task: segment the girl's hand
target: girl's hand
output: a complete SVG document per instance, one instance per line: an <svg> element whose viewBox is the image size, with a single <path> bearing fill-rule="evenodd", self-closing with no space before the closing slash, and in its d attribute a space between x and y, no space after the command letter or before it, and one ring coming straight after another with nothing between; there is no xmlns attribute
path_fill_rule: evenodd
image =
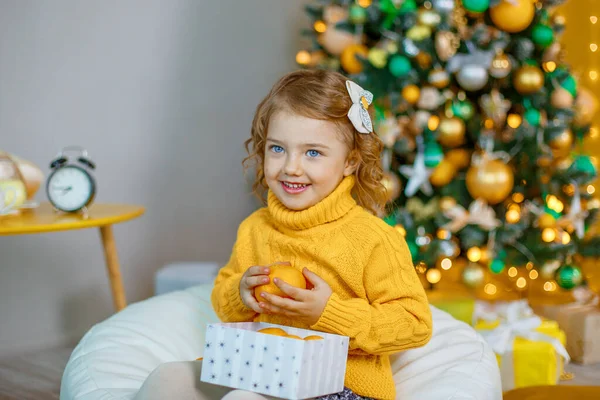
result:
<svg viewBox="0 0 600 400"><path fill-rule="evenodd" d="M303 273L309 283L313 285L312 290L308 290L297 288L286 283L277 278L274 279L274 283L287 295L291 297L290 299L267 293L262 294L265 301L261 301L259 306L263 312L282 315L302 321L310 326L315 324L319 319L325 308L330 297L333 292L330 286L321 278L304 267Z"/></svg>
<svg viewBox="0 0 600 400"><path fill-rule="evenodd" d="M260 307L254 296L254 288L261 285L268 283L270 279L268 275L270 271L269 267L259 266L253 266L248 268L241 279L239 289L242 302L249 308L258 313L265 312Z"/></svg>
<svg viewBox="0 0 600 400"><path fill-rule="evenodd" d="M250 309L258 313L262 313L265 311L259 307L259 304L254 296L254 288L261 285L267 284L270 280L269 275L271 266L281 264L290 265L289 262L279 262L265 266L253 266L247 269L241 279L239 289L242 302Z"/></svg>

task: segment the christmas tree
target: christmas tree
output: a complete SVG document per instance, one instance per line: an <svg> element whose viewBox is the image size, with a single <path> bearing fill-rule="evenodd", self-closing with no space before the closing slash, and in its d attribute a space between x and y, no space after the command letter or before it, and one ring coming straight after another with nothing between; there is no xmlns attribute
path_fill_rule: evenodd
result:
<svg viewBox="0 0 600 400"><path fill-rule="evenodd" d="M298 52L296 60L301 67L337 70L374 94L375 130L384 142L384 185L388 188L389 202L384 219L405 234L416 268L433 285L454 265L462 264L461 280L470 287L480 287L494 279L517 290L524 290L537 279L546 290L571 289L585 283L585 271L581 271L585 257L600 257L600 241L594 231L593 220L600 206L600 200L593 197L597 161L583 152L583 139L589 134L597 103L590 91L579 85L565 61L560 36L565 28L565 19L555 11L565 0L343 0L313 2L305 7L313 25L303 32L312 45ZM486 285L487 294L496 288Z"/></svg>

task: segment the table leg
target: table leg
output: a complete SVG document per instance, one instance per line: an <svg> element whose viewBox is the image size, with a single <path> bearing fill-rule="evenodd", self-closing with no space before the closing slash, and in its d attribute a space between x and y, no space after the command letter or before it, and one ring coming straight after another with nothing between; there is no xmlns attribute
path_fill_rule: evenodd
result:
<svg viewBox="0 0 600 400"><path fill-rule="evenodd" d="M100 227L100 230L109 279L110 281L113 298L116 310L119 311L126 307L126 300L120 269L116 247L112 227L111 225L110 225Z"/></svg>

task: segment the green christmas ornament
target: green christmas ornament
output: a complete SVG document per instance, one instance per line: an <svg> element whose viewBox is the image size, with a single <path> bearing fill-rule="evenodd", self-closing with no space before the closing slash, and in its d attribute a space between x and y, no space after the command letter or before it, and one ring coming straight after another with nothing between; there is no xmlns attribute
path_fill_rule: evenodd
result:
<svg viewBox="0 0 600 400"><path fill-rule="evenodd" d="M561 83L560 85L566 90L574 97L576 97L577 93L577 83L575 79L572 75L569 74Z"/></svg>
<svg viewBox="0 0 600 400"><path fill-rule="evenodd" d="M580 269L576 266L567 264L559 268L556 272L555 279L558 285L562 288L568 290L572 289L580 285L583 280L583 276Z"/></svg>
<svg viewBox="0 0 600 400"><path fill-rule="evenodd" d="M498 274L502 272L503 271L505 267L505 263L503 260L499 259L494 259L490 264L489 268L491 269L489 270L495 274Z"/></svg>
<svg viewBox="0 0 600 400"><path fill-rule="evenodd" d="M475 111L473 105L470 101L466 100L455 100L452 104L451 109L452 113L456 116L464 120L470 120L473 116Z"/></svg>
<svg viewBox="0 0 600 400"><path fill-rule="evenodd" d="M541 114L538 109L533 108L529 108L525 111L524 115L524 119L532 126L536 127L540 125L541 121Z"/></svg>
<svg viewBox="0 0 600 400"><path fill-rule="evenodd" d="M545 48L551 45L554 41L554 33L551 27L543 24L536 24L532 30L532 38L534 43L540 47Z"/></svg>
<svg viewBox="0 0 600 400"><path fill-rule="evenodd" d="M425 166L429 168L433 168L437 166L442 160L444 156L443 148L436 142L438 141L430 140L425 144L424 156L424 160Z"/></svg>
<svg viewBox="0 0 600 400"><path fill-rule="evenodd" d="M391 59L389 63L389 68L392 75L398 78L405 77L409 73L411 69L411 65L410 61L407 57L399 55L394 55Z"/></svg>
<svg viewBox="0 0 600 400"><path fill-rule="evenodd" d="M463 5L466 10L475 13L481 13L485 11L489 8L490 3L489 0L463 0Z"/></svg>
<svg viewBox="0 0 600 400"><path fill-rule="evenodd" d="M406 13L413 12L417 10L417 5L415 0L405 0L402 4L400 8L400 12L401 14Z"/></svg>
<svg viewBox="0 0 600 400"><path fill-rule="evenodd" d="M352 23L357 24L364 24L367 20L367 12L364 8L359 5L353 5L350 9L349 18Z"/></svg>
<svg viewBox="0 0 600 400"><path fill-rule="evenodd" d="M578 156L571 165L568 169L569 172L576 173L583 173L590 176L590 180L594 179L597 175L596 169L589 156L584 155L582 156Z"/></svg>

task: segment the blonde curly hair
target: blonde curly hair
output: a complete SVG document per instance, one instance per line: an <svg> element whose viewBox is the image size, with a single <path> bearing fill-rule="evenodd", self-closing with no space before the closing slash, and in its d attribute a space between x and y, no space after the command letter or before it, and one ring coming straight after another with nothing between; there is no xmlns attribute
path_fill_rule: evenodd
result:
<svg viewBox="0 0 600 400"><path fill-rule="evenodd" d="M242 162L246 171L253 164L256 174L252 191L265 203L265 193L268 189L264 173L264 166L265 149L269 123L275 113L283 111L309 118L333 122L338 126L344 141L347 145L351 155L355 159L357 168L354 173L356 182L353 192L358 204L374 213L379 213L386 205L386 191L381 182L383 174L380 158L383 147L382 141L374 132L370 134L361 134L353 126L347 115L348 111L353 104L346 88L346 77L339 73L322 70L299 70L287 74L277 81L267 96L261 101L256 110L252 125L250 138L244 142L248 155Z"/></svg>

